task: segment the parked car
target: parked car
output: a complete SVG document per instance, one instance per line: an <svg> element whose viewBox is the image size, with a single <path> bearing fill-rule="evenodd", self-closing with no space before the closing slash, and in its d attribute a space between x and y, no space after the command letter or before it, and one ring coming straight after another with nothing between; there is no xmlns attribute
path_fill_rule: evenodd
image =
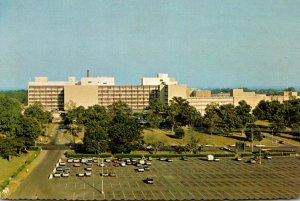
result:
<svg viewBox="0 0 300 201"><path fill-rule="evenodd" d="M146 183L151 184L155 183L154 182L153 178L147 178L146 181Z"/></svg>
<svg viewBox="0 0 300 201"><path fill-rule="evenodd" d="M63 172L62 175L62 177L69 177L69 172Z"/></svg>
<svg viewBox="0 0 300 201"><path fill-rule="evenodd" d="M60 166L65 166L66 164L66 162L62 161L60 162L59 163Z"/></svg>
<svg viewBox="0 0 300 201"><path fill-rule="evenodd" d="M150 167L148 166L144 166L144 170L146 171L150 171Z"/></svg>
<svg viewBox="0 0 300 201"><path fill-rule="evenodd" d="M73 162L76 163L80 163L80 159L73 159Z"/></svg>
<svg viewBox="0 0 300 201"><path fill-rule="evenodd" d="M136 170L139 172L144 172L146 170L144 168L140 167Z"/></svg>
<svg viewBox="0 0 300 201"><path fill-rule="evenodd" d="M107 172L103 172L103 176L105 177L109 176L109 173ZM102 176L102 173L100 173L100 176Z"/></svg>
<svg viewBox="0 0 300 201"><path fill-rule="evenodd" d="M92 166L92 163L91 162L87 162L86 165L88 166Z"/></svg>
<svg viewBox="0 0 300 201"><path fill-rule="evenodd" d="M159 157L159 160L162 161L166 161L168 159L165 157Z"/></svg>
<svg viewBox="0 0 300 201"><path fill-rule="evenodd" d="M80 167L80 163L75 163L74 162L73 167Z"/></svg>
<svg viewBox="0 0 300 201"><path fill-rule="evenodd" d="M219 162L220 160L220 158L215 158L214 161Z"/></svg>
<svg viewBox="0 0 300 201"><path fill-rule="evenodd" d="M248 162L252 164L255 164L256 162L257 161L253 159L249 159Z"/></svg>
<svg viewBox="0 0 300 201"><path fill-rule="evenodd" d="M61 177L61 172L55 172L53 176L56 177Z"/></svg>
<svg viewBox="0 0 300 201"><path fill-rule="evenodd" d="M181 160L187 161L188 160L187 156L183 156L182 155Z"/></svg>
<svg viewBox="0 0 300 201"><path fill-rule="evenodd" d="M85 170L88 171L92 171L92 167L86 167Z"/></svg>
<svg viewBox="0 0 300 201"><path fill-rule="evenodd" d="M85 173L78 173L77 176L80 177L84 177Z"/></svg>
<svg viewBox="0 0 300 201"><path fill-rule="evenodd" d="M105 162L111 162L111 159L109 158L105 158Z"/></svg>
<svg viewBox="0 0 300 201"><path fill-rule="evenodd" d="M169 162L173 162L173 159L167 158L166 161Z"/></svg>
<svg viewBox="0 0 300 201"><path fill-rule="evenodd" d="M145 164L149 166L153 164L149 161L145 161L147 162Z"/></svg>
<svg viewBox="0 0 300 201"><path fill-rule="evenodd" d="M85 176L91 176L91 172L90 171L86 171L85 174Z"/></svg>
<svg viewBox="0 0 300 201"><path fill-rule="evenodd" d="M109 172L109 176L112 177L116 177L116 173L114 172Z"/></svg>
<svg viewBox="0 0 300 201"><path fill-rule="evenodd" d="M272 156L268 155L265 155L265 159L272 159Z"/></svg>
<svg viewBox="0 0 300 201"><path fill-rule="evenodd" d="M242 158L240 157L236 157L235 160L240 161L242 161Z"/></svg>
<svg viewBox="0 0 300 201"><path fill-rule="evenodd" d="M120 163L121 167L125 167L126 165L125 161L121 161Z"/></svg>
<svg viewBox="0 0 300 201"><path fill-rule="evenodd" d="M102 161L99 165L100 167L104 167L105 165Z"/></svg>
<svg viewBox="0 0 300 201"><path fill-rule="evenodd" d="M56 171L63 171L63 168L59 166L59 167L56 168Z"/></svg>
<svg viewBox="0 0 300 201"><path fill-rule="evenodd" d="M73 161L73 159L68 159L67 161L68 163L72 163Z"/></svg>
<svg viewBox="0 0 300 201"><path fill-rule="evenodd" d="M66 168L62 171L65 173L70 173L70 168Z"/></svg>

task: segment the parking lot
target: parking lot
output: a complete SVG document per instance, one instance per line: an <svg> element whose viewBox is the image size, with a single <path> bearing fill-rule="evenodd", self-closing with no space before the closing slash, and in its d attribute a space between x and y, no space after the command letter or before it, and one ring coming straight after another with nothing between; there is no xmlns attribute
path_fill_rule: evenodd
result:
<svg viewBox="0 0 300 201"><path fill-rule="evenodd" d="M106 199L110 200L115 199L119 200L124 199L163 199L167 200L200 199L286 199L299 198L300 192L299 184L300 180L299 172L300 162L300 158L284 157L278 157L270 160L262 159L262 165L246 163L245 160L241 161L235 161L232 159L222 159L219 162L202 160L198 158L189 158L187 162L175 157L173 162L160 161L154 158L149 171L141 172L136 171L137 166L129 165L125 167L117 167L113 166L112 162L105 163L104 172L109 172L114 171L117 177L103 177L103 186L104 194L101 194L102 186L101 178L100 174L102 170L96 163L92 163L92 175L89 177L81 177L75 176L79 173L84 172L85 165L83 164L79 167L73 167L73 163L66 163L71 170L70 176L66 178L54 178L47 181L49 188L37 193L39 198L46 199L75 199L83 200ZM147 177L152 177L154 180L154 184L148 184L144 182Z"/></svg>

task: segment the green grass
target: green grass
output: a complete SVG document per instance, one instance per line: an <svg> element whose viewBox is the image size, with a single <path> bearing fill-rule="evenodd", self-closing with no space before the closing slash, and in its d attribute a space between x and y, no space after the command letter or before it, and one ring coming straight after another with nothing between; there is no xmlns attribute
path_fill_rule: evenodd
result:
<svg viewBox="0 0 300 201"><path fill-rule="evenodd" d="M183 139L179 139L175 138L174 134L169 130L153 129L144 129L143 133L144 139L148 143L154 140L160 141L164 143L166 145L180 145L182 146L187 145L191 136L195 136L199 141L199 145L208 144L215 146L223 146L228 145L235 144L235 142L240 141L240 140L229 137L216 135L211 135L204 133L199 132L188 128L185 128L185 135Z"/></svg>
<svg viewBox="0 0 300 201"><path fill-rule="evenodd" d="M0 182L1 182L7 179L13 175L17 170L19 168L32 156L35 154L35 151L29 151L28 153L24 154L23 154L19 157L14 157L10 160L12 161L5 160L7 159L0 158L0 165L1 169L0 174Z"/></svg>
<svg viewBox="0 0 300 201"><path fill-rule="evenodd" d="M263 120L258 120L253 123L259 126L268 127L272 126L271 125L268 121Z"/></svg>

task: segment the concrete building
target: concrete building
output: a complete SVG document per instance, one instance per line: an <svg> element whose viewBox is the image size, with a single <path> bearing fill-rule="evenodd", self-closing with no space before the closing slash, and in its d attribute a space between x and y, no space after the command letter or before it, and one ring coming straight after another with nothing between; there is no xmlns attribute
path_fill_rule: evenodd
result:
<svg viewBox="0 0 300 201"><path fill-rule="evenodd" d="M173 85L178 84L177 80L174 78L168 76L168 74L164 73L160 73L156 76L158 77L143 77L142 80L142 85L158 85L162 84L167 85Z"/></svg>
<svg viewBox="0 0 300 201"><path fill-rule="evenodd" d="M119 101L125 102L135 111L141 111L146 108L149 104L150 99L155 98L159 98L164 104L169 104L173 97L181 97L185 99L200 112L204 114L207 105L213 103L220 105L229 104L238 105L239 101L244 100L253 108L262 100L268 101L277 100L281 102L293 98L297 97L297 92L284 92L284 96L268 96L264 94L257 94L254 92L244 92L243 89L233 89L230 94L212 95L211 91L207 90L201 90L194 88L188 88L186 84L178 84L175 78L168 77L168 74L158 74L157 77L143 77L141 85L115 85L114 81L114 77L89 77L89 70L86 77L81 78L79 82L77 82L75 77L69 77L67 81L48 81L48 77L38 77L28 83L28 104L31 105L35 102L39 102L48 110L67 110L71 107L78 106L88 107L97 104L101 105L106 107L114 102Z"/></svg>

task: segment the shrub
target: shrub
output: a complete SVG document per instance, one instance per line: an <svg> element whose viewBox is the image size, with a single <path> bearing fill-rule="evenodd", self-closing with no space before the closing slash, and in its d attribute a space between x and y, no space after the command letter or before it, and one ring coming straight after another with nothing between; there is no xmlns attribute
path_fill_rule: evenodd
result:
<svg viewBox="0 0 300 201"><path fill-rule="evenodd" d="M185 133L184 129L180 128L176 128L175 131L175 136L180 139L182 139L184 137Z"/></svg>

